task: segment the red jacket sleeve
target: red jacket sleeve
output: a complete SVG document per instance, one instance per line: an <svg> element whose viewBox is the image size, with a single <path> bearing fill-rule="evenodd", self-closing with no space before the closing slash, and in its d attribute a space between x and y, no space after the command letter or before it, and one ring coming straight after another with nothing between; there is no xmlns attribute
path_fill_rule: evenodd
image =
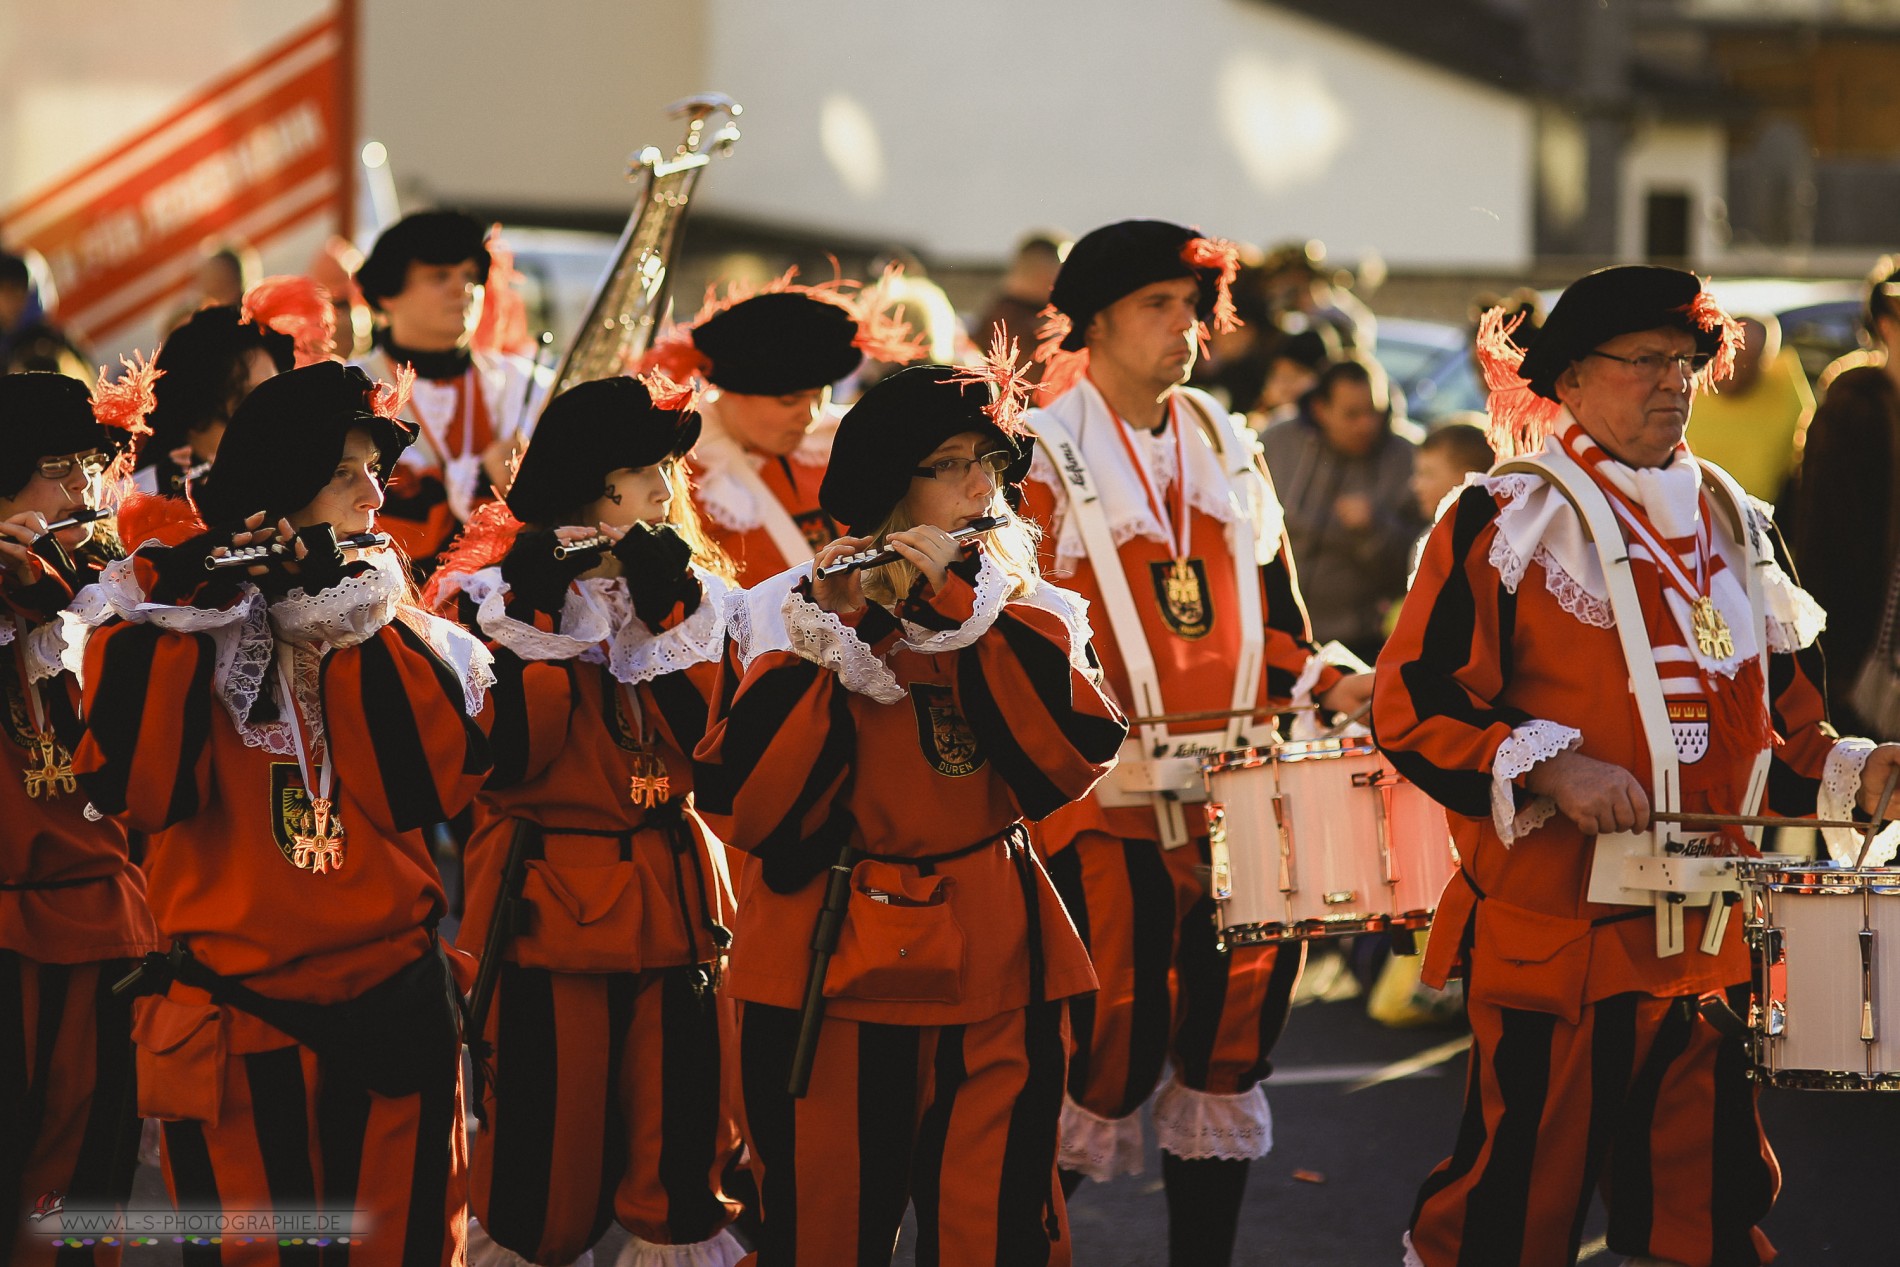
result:
<svg viewBox="0 0 1900 1267"><path fill-rule="evenodd" d="M212 710L216 705L211 683L217 656L209 635L169 632L149 623L119 623L93 631L85 651L85 709L89 726L75 757L75 769L92 803L103 813L119 816L133 829L151 834L194 815L210 795L209 745Z"/></svg>

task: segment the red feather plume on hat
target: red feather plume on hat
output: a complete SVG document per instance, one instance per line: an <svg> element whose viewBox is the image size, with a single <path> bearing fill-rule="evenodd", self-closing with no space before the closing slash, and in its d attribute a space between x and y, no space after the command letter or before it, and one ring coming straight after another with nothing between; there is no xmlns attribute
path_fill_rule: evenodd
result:
<svg viewBox="0 0 1900 1267"><path fill-rule="evenodd" d="M397 365L394 384L378 381L372 393L370 404L371 411L377 416L389 420L396 420L409 405L416 374L412 364Z"/></svg>
<svg viewBox="0 0 1900 1267"><path fill-rule="evenodd" d="M1507 318L1506 309L1497 306L1486 311L1480 319L1475 346L1476 357L1489 391L1489 420L1486 430L1492 449L1500 462L1541 448L1544 439L1555 431L1562 405L1535 393L1520 372L1525 352L1509 338L1525 318L1523 313Z"/></svg>
<svg viewBox="0 0 1900 1267"><path fill-rule="evenodd" d="M153 540L165 546L176 546L207 531L195 505L188 499L145 493L135 488L128 488L121 497L116 512L116 527L118 536L128 549L134 550Z"/></svg>
<svg viewBox="0 0 1900 1267"><path fill-rule="evenodd" d="M952 381L962 384L971 383L984 385L990 390L992 398L983 411L1006 436L1019 437L1027 433L1025 418L1028 396L1033 386L1027 370L1018 365L1019 345L1016 339L1006 339L1004 327L999 321L993 327L989 351L981 365L961 367L954 372Z"/></svg>
<svg viewBox="0 0 1900 1267"><path fill-rule="evenodd" d="M1071 319L1052 304L1043 309L1040 314L1039 340L1032 357L1032 361L1045 365L1044 373L1036 387L1043 400L1052 400L1066 393L1088 375L1089 353L1086 347L1070 351L1061 346L1073 330Z"/></svg>
<svg viewBox="0 0 1900 1267"><path fill-rule="evenodd" d="M498 564L507 555L523 525L502 501L487 501L478 505L461 531L440 557L440 564L421 591L422 606L447 617L460 590L459 581L452 589L446 584L450 578L469 575Z"/></svg>
<svg viewBox="0 0 1900 1267"><path fill-rule="evenodd" d="M901 365L925 359L931 350L928 339L895 314L895 306L884 303L885 297L902 286L905 271L900 263L892 262L885 266L878 282L871 286L858 286L854 294L847 294L844 288L855 284L843 283L831 293L819 295L846 308L858 325L858 333L852 344L872 360Z"/></svg>
<svg viewBox="0 0 1900 1267"><path fill-rule="evenodd" d="M328 291L309 277L298 275L274 275L261 280L243 295L241 309L242 320L293 338L295 346L295 365L299 368L329 359L334 353L337 326L336 313Z"/></svg>
<svg viewBox="0 0 1900 1267"><path fill-rule="evenodd" d="M1710 361L1697 376L1698 385L1712 391L1717 383L1730 377L1744 340L1742 326L1717 303L1704 280L1702 289L1684 309L1685 315L1704 333L1718 333L1717 347Z"/></svg>
<svg viewBox="0 0 1900 1267"><path fill-rule="evenodd" d="M152 385L165 372L145 360L143 353L134 351L134 359L120 358L126 373L116 382L108 380L106 367L102 366L92 394L92 412L97 423L124 431L134 438L149 436L153 430L145 420L157 403Z"/></svg>
<svg viewBox="0 0 1900 1267"><path fill-rule="evenodd" d="M653 406L658 409L674 411L689 411L697 408L699 392L690 380L684 382L676 381L657 367L635 375L646 388Z"/></svg>
<svg viewBox="0 0 1900 1267"><path fill-rule="evenodd" d="M1240 248L1230 240L1198 235L1183 245L1181 259L1193 269L1218 269L1215 300L1210 316L1212 330L1216 333L1226 333L1239 328L1242 324L1232 297L1232 286L1238 275L1240 267Z"/></svg>

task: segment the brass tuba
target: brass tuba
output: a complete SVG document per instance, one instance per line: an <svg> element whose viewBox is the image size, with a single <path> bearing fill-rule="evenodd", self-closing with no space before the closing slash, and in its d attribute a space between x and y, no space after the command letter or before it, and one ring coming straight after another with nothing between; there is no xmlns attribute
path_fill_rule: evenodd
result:
<svg viewBox="0 0 1900 1267"><path fill-rule="evenodd" d="M628 179L645 178L645 186L616 247L615 254L557 370L547 400L582 382L620 375L649 348L664 308L684 217L700 175L713 156L729 155L740 134L732 119L742 113L742 106L724 94L708 93L690 96L667 107L668 116L688 120L686 135L670 158L651 145L629 160ZM725 123L709 133L709 121L723 114Z"/></svg>

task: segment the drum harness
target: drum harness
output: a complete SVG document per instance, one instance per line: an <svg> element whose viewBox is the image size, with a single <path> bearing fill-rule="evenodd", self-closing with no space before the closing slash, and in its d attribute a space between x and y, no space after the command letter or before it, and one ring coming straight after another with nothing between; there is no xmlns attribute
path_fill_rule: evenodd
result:
<svg viewBox="0 0 1900 1267"><path fill-rule="evenodd" d="M1165 713L1156 666L1102 501L1081 457L1080 439L1048 408L1030 415L1036 440L1067 488L1067 504L1094 572L1133 696L1130 713L1155 717ZM1124 742L1115 766L1095 791L1104 807L1119 808L1146 805L1153 809L1162 846L1173 850L1191 841L1182 804L1208 799L1198 755L1171 737L1166 723L1144 724ZM1258 563L1251 533L1256 514L1242 515L1226 526L1227 543L1236 573L1241 641L1234 667L1232 707L1237 714L1253 710L1258 698L1265 636ZM1271 492L1255 463L1255 448L1225 430L1190 394L1177 394L1191 409L1229 475L1230 487L1252 512ZM1224 750L1249 747L1248 716L1231 717L1220 742ZM1109 426L1124 425L1108 411ZM1190 478L1184 468L1175 474L1178 481ZM1192 514L1183 498L1183 514Z"/></svg>
<svg viewBox="0 0 1900 1267"><path fill-rule="evenodd" d="M1532 474L1542 478L1571 504L1599 558L1608 586L1608 596L1651 762L1650 796L1654 810L1681 811L1680 765L1623 535L1607 498L1581 466L1565 453L1548 450L1499 465L1492 474ZM1649 832L1598 835L1589 892L1591 902L1651 907L1655 916L1658 957L1671 957L1684 951L1684 907L1692 902L1707 905L1709 916L1699 948L1704 954L1718 954L1732 907L1741 894L1733 859L1683 856L1666 852L1671 829L1653 824ZM1725 514L1730 532L1747 556L1746 589L1763 665L1764 691L1770 690L1763 568L1773 563L1771 547L1749 528L1747 496L1726 472L1702 462L1703 482ZM1755 758L1740 812L1753 815L1763 799L1772 758L1765 750ZM1760 827L1746 831L1751 845L1759 845ZM1478 891L1466 870L1466 882Z"/></svg>

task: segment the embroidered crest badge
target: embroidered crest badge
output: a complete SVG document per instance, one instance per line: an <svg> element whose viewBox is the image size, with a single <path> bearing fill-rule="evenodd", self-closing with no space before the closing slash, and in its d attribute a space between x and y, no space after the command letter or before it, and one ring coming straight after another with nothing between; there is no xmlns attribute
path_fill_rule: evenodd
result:
<svg viewBox="0 0 1900 1267"><path fill-rule="evenodd" d="M910 692L917 723L919 743L924 756L939 773L949 777L964 777L985 765L986 759L967 721L957 708L950 687L913 682Z"/></svg>
<svg viewBox="0 0 1900 1267"><path fill-rule="evenodd" d="M1667 699L1666 709L1678 758L1684 764L1694 764L1700 761L1708 751L1710 742L1710 707L1704 699Z"/></svg>
<svg viewBox="0 0 1900 1267"><path fill-rule="evenodd" d="M1204 561L1198 557L1153 562L1150 566L1156 597L1165 622L1175 634L1185 639L1194 640L1204 637L1212 630L1213 614Z"/></svg>

